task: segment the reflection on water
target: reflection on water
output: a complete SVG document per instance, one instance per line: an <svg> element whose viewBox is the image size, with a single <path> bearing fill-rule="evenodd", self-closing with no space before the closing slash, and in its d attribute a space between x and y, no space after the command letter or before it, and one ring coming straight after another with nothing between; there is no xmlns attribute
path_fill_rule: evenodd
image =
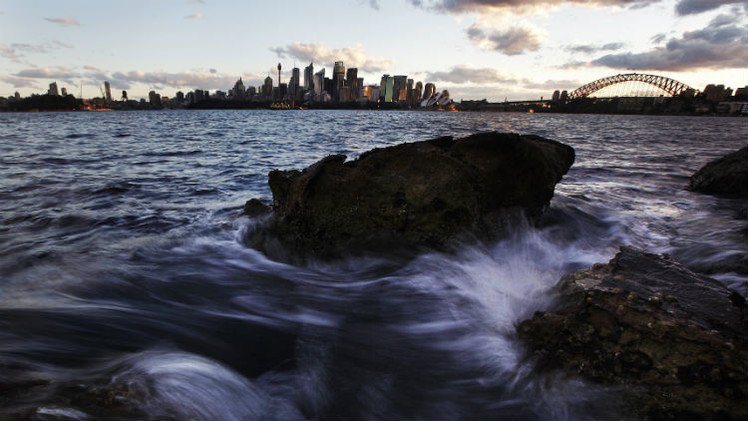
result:
<svg viewBox="0 0 748 421"><path fill-rule="evenodd" d="M46 419L99 417L229 419L372 417L379 418L567 418L616 415L615 391L598 390L587 384L533 373L515 336L515 323L552 304L551 288L564 273L610 259L619 245L629 244L672 255L694 269L707 272L748 296L746 223L734 217L747 201L699 195L684 191L689 175L708 160L745 145L746 119L712 119L681 117L581 116L459 113L349 112L184 111L178 112L0 114L4 130L0 144L0 341L0 414ZM301 168L328 154L343 153L351 157L371 148L448 134L463 135L487 129L537 134L571 144L577 151L577 163L561 183L541 228L518 227L512 237L494 244L462 244L451 253L427 253L405 262L376 255L300 266L274 261L242 243L257 221L237 217L244 201L252 197L270 198L265 176L271 168ZM708 128L719 123L719 134Z"/></svg>

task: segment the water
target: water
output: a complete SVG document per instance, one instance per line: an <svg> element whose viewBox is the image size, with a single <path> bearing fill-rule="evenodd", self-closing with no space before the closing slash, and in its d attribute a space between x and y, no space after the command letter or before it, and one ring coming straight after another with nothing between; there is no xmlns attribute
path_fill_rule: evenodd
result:
<svg viewBox="0 0 748 421"><path fill-rule="evenodd" d="M618 415L614 392L552 375L535 374L514 334L516 323L553 304L549 290L565 272L609 260L620 245L629 244L674 256L693 269L701 270L748 296L748 272L739 263L748 253L746 222L734 218L747 201L694 194L685 190L689 175L708 161L747 144L748 119L718 118L513 114L317 111L182 111L176 112L0 114L0 417L17 416L39 419L81 419L103 417L174 419L290 419L351 417L441 419L472 418L574 418ZM558 186L545 224L539 228L519 227L510 238L493 244L465 244L455 253L427 253L407 262L372 256L299 266L271 260L242 241L258 222L239 216L243 202L252 197L271 198L265 176L270 169L302 168L327 155L343 153L353 158L367 149L450 134L458 136L489 130L537 134L574 146L578 161Z"/></svg>

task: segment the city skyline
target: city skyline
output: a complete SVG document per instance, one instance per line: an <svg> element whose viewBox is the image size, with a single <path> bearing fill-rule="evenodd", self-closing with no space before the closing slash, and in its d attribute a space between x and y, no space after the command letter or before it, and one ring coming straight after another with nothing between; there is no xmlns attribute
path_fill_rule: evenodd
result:
<svg viewBox="0 0 748 421"><path fill-rule="evenodd" d="M571 90L601 77L634 71L666 75L697 88L720 82L735 89L748 83L748 34L747 1L663 0L588 0L519 2L506 0L396 0L378 1L344 0L315 5L299 2L283 10L279 26L271 6L248 9L243 4L229 1L165 0L157 3L136 1L87 7L91 2L71 1L63 5L41 0L32 5L0 0L0 58L0 96L9 96L18 90L23 96L45 92L52 81L78 97L82 83L85 97L97 96L104 81L109 81L114 96L126 89L131 98L145 98L152 89L169 96L192 89L227 90L241 77L247 86L260 86L268 74L277 80L274 63L283 62L283 83L289 83L292 67L304 68L309 62L332 71L336 60L356 69L366 85L378 83L382 74L403 75L448 89L453 99L523 99L547 96L555 89Z"/></svg>

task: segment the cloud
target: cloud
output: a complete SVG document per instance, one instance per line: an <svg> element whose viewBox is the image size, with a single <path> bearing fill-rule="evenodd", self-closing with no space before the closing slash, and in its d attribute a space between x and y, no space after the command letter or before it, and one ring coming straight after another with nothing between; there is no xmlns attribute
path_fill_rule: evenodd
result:
<svg viewBox="0 0 748 421"><path fill-rule="evenodd" d="M8 45L4 44L0 44L0 57L8 59L12 61L19 62L28 54L46 54L54 51L58 48L71 48L73 47L58 41L52 41L52 42L41 44L13 43Z"/></svg>
<svg viewBox="0 0 748 421"><path fill-rule="evenodd" d="M195 13L185 16L184 19L191 20L200 20L205 19L205 15L201 12L196 12L198 13Z"/></svg>
<svg viewBox="0 0 748 421"><path fill-rule="evenodd" d="M508 55L517 55L529 51L535 51L539 49L541 42L541 37L535 30L528 27L512 27L502 30L486 30L473 23L466 31L469 39L479 46L486 49L493 50Z"/></svg>
<svg viewBox="0 0 748 421"><path fill-rule="evenodd" d="M713 10L721 7L727 5L737 4L742 5L744 9L748 10L748 1L744 0L680 0L677 4L675 9L678 15L684 16L685 15L697 14Z"/></svg>
<svg viewBox="0 0 748 421"><path fill-rule="evenodd" d="M643 69L676 71L698 69L708 69L741 68L748 67L748 34L748 24L738 24L739 18L727 15L720 15L713 19L706 28L684 32L681 36L669 39L665 45L656 47L646 52L636 53L608 54L593 61L589 64L620 69L645 70Z"/></svg>
<svg viewBox="0 0 748 421"><path fill-rule="evenodd" d="M232 87L240 75L232 75L208 71L190 72L160 72L162 71L149 72L135 70L126 72L115 72L111 74L112 84L118 83L122 85L128 84L141 83L152 87L157 86L174 88L197 89L204 89L213 90L217 89L226 90ZM250 74L248 79L245 75L241 75L246 79L255 80L259 84L259 77Z"/></svg>
<svg viewBox="0 0 748 421"><path fill-rule="evenodd" d="M60 67L26 68L6 78L13 78L13 86L31 86L36 81L41 80L45 83L58 80L75 85L82 81L85 85L94 85L99 86L105 81L109 81L114 89L129 89L136 84L143 84L152 89L159 88L229 90L240 76L207 71L179 72L148 71L134 70L122 72L112 72L89 65L85 65L79 69ZM260 78L255 75L241 75L248 86L260 85Z"/></svg>
<svg viewBox="0 0 748 421"><path fill-rule="evenodd" d="M426 80L436 82L443 82L457 84L464 84L468 83L479 84L487 84L505 82L515 82L514 78L501 75L496 69L488 68L475 68L465 65L456 65L447 71L425 72Z"/></svg>
<svg viewBox="0 0 748 421"><path fill-rule="evenodd" d="M624 47L624 44L619 42L615 42L613 43L609 43L602 45L585 44L569 45L564 47L564 50L574 53L579 53L590 54L605 51L612 51L619 50Z"/></svg>
<svg viewBox="0 0 748 421"><path fill-rule="evenodd" d="M386 71L393 68L394 62L387 59L376 57L368 57L361 44L350 47L336 49L332 49L322 44L316 43L293 43L283 47L270 48L281 58L293 58L303 62L317 62L330 67L337 61L342 61L349 67L356 67L363 72L375 72Z"/></svg>
<svg viewBox="0 0 748 421"><path fill-rule="evenodd" d="M586 83L578 80L547 80L543 82L537 82L529 80L524 80L523 86L528 89L541 91L556 90L556 89L563 90L572 90Z"/></svg>
<svg viewBox="0 0 748 421"><path fill-rule="evenodd" d="M653 44L659 44L663 42L667 39L667 34L665 33L659 33L661 34L657 34L651 37L650 40Z"/></svg>
<svg viewBox="0 0 748 421"><path fill-rule="evenodd" d="M38 89L38 87L35 80L26 78L18 77L10 75L2 76L1 75L0 80L6 83L11 85L15 88L22 88L26 87L31 88Z"/></svg>
<svg viewBox="0 0 748 421"><path fill-rule="evenodd" d="M46 20L50 22L58 24L64 26L80 26L80 23L76 20L77 19L56 17L57 18L43 18Z"/></svg>
<svg viewBox="0 0 748 421"><path fill-rule="evenodd" d="M25 78L46 79L52 79L71 80L80 77L80 73L70 68L59 66L54 67L46 67L26 69L20 71L14 74L13 76Z"/></svg>
<svg viewBox="0 0 748 421"><path fill-rule="evenodd" d="M543 6L553 5L570 4L600 6L643 7L652 3L658 2L661 0L410 0L410 3L418 7L434 10L441 12L454 13L511 9L515 11L524 11Z"/></svg>

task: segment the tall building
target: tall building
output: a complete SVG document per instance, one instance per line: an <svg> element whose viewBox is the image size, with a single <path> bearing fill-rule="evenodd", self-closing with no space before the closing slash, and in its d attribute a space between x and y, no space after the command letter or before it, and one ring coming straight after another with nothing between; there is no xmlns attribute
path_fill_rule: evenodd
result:
<svg viewBox="0 0 748 421"><path fill-rule="evenodd" d="M149 103L153 106L161 106L161 96L157 93L155 91L151 90L149 93Z"/></svg>
<svg viewBox="0 0 748 421"><path fill-rule="evenodd" d="M310 63L309 66L305 67L304 72L304 79L303 84L304 90L310 91L314 89L314 70L313 63Z"/></svg>
<svg viewBox="0 0 748 421"><path fill-rule="evenodd" d="M414 86L414 80L409 78L406 83L406 100L409 105L413 104Z"/></svg>
<svg viewBox="0 0 748 421"><path fill-rule="evenodd" d="M240 77L238 81L237 81L231 91L231 96L238 99L244 99L246 90L241 77Z"/></svg>
<svg viewBox="0 0 748 421"><path fill-rule="evenodd" d="M407 100L407 76L403 75L395 75L394 78L393 96L393 100L397 102Z"/></svg>
<svg viewBox="0 0 748 421"><path fill-rule="evenodd" d="M315 73L313 83L314 97L317 98L321 97L322 93L325 88L324 83L325 85L325 70L323 67L319 72Z"/></svg>
<svg viewBox="0 0 748 421"><path fill-rule="evenodd" d="M128 95L126 90L123 90L122 92L121 99L124 101L128 101Z"/></svg>
<svg viewBox="0 0 748 421"><path fill-rule="evenodd" d="M387 75L389 74L383 74L380 85L379 94L380 101L385 102L392 102L393 100L394 77Z"/></svg>
<svg viewBox="0 0 748 421"><path fill-rule="evenodd" d="M426 83L425 85L422 99L424 100L428 100L434 96L436 91L435 86L433 83Z"/></svg>
<svg viewBox="0 0 748 421"><path fill-rule="evenodd" d="M281 63L279 63L277 64L278 78L278 84L280 85L282 83L281 74L281 70L282 68Z"/></svg>
<svg viewBox="0 0 748 421"><path fill-rule="evenodd" d="M347 101L354 101L358 99L358 97L360 86L358 83L357 68L349 68L346 73L346 84L348 87L348 96Z"/></svg>
<svg viewBox="0 0 748 421"><path fill-rule="evenodd" d="M68 92L67 94L67 90L64 86L62 89L61 87L61 95L63 96L67 96Z"/></svg>
<svg viewBox="0 0 748 421"><path fill-rule="evenodd" d="M49 84L48 95L59 96L58 86L56 82L53 82Z"/></svg>
<svg viewBox="0 0 748 421"><path fill-rule="evenodd" d="M179 103L183 103L185 99L185 96L183 92L182 91L178 91L176 94L176 99Z"/></svg>
<svg viewBox="0 0 748 421"><path fill-rule="evenodd" d="M555 90L552 95L552 101L559 101L560 97L560 92L559 90Z"/></svg>
<svg viewBox="0 0 748 421"><path fill-rule="evenodd" d="M21 98L20 94L17 90L14 94L14 98L18 100Z"/></svg>
<svg viewBox="0 0 748 421"><path fill-rule="evenodd" d="M345 67L343 61L337 61L334 65L332 83L333 83L332 90L331 94L334 102L340 102L340 91L344 85L345 73Z"/></svg>
<svg viewBox="0 0 748 421"><path fill-rule="evenodd" d="M112 101L111 88L110 83L107 81L104 82L105 99L107 102L111 102Z"/></svg>
<svg viewBox="0 0 748 421"><path fill-rule="evenodd" d="M413 101L413 105L416 105L421 101L423 89L423 85L420 81L416 83Z"/></svg>
<svg viewBox="0 0 748 421"><path fill-rule="evenodd" d="M261 90L261 94L264 100L271 100L272 98L273 85L273 81L271 77L269 76L265 78L264 83Z"/></svg>
<svg viewBox="0 0 748 421"><path fill-rule="evenodd" d="M295 66L292 70L292 75L288 87L288 91L289 97L295 100L300 97L300 69Z"/></svg>

